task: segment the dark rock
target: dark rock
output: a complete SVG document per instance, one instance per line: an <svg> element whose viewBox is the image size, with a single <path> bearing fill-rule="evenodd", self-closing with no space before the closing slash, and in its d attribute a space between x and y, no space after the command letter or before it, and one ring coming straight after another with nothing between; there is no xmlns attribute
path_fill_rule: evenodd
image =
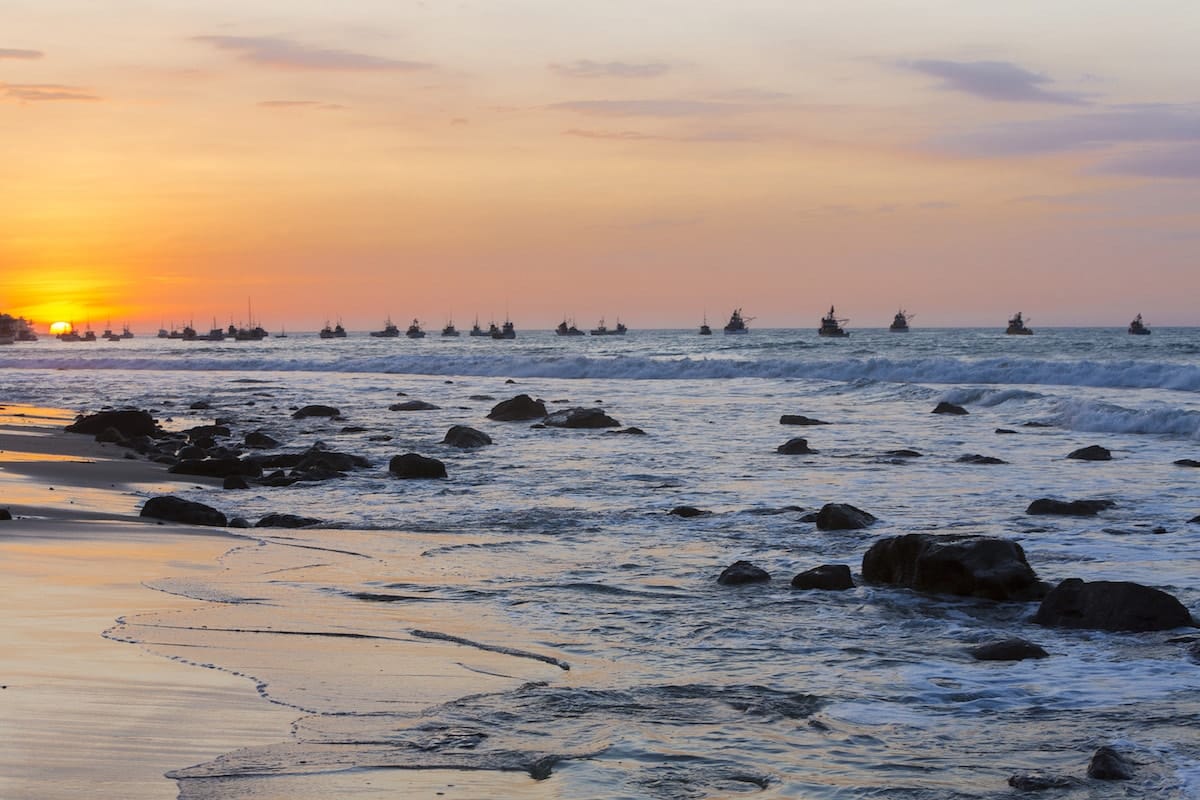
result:
<svg viewBox="0 0 1200 800"><path fill-rule="evenodd" d="M1190 524L1200 524L1200 515L1198 515L1188 520L1189 525Z"/></svg>
<svg viewBox="0 0 1200 800"><path fill-rule="evenodd" d="M979 454L968 454L959 457L956 461L958 463L964 463L980 465L1007 464L1008 462L996 457L987 456Z"/></svg>
<svg viewBox="0 0 1200 800"><path fill-rule="evenodd" d="M1024 423L1023 423L1022 427L1035 428L1049 428L1054 427L1052 423L1048 423L1036 421L1029 421Z"/></svg>
<svg viewBox="0 0 1200 800"><path fill-rule="evenodd" d="M1134 775L1134 765L1127 759L1110 746L1102 746L1095 751L1089 763L1087 770L1088 777L1099 780L1131 780Z"/></svg>
<svg viewBox="0 0 1200 800"><path fill-rule="evenodd" d="M636 435L646 435L645 431L637 427L632 426L618 430L612 430L606 431L606 433L613 434Z"/></svg>
<svg viewBox="0 0 1200 800"><path fill-rule="evenodd" d="M361 433L366 431L368 428L361 426L346 426L340 429L340 433L347 434Z"/></svg>
<svg viewBox="0 0 1200 800"><path fill-rule="evenodd" d="M506 379L505 384L516 384L516 381L512 379Z"/></svg>
<svg viewBox="0 0 1200 800"><path fill-rule="evenodd" d="M977 660L990 661L1016 661L1045 658L1049 655L1041 646L1019 638L1013 638L987 643L969 648L967 652Z"/></svg>
<svg viewBox="0 0 1200 800"><path fill-rule="evenodd" d="M411 479L423 479L446 478L447 474L444 463L437 459L426 457L413 452L393 457L389 465L389 471L398 478Z"/></svg>
<svg viewBox="0 0 1200 800"><path fill-rule="evenodd" d="M592 429L620 427L620 423L605 413L603 409L576 407L556 411L550 414L545 418L544 423L547 427L555 427L575 429Z"/></svg>
<svg viewBox="0 0 1200 800"><path fill-rule="evenodd" d="M336 418L341 416L339 409L325 405L314 404L302 407L293 413L292 417L295 419L301 419L313 417L319 417Z"/></svg>
<svg viewBox="0 0 1200 800"><path fill-rule="evenodd" d="M996 428L994 431L995 434L1006 435L1013 435L1017 434L1017 431L1005 428ZM1012 780L1010 777L1010 781Z"/></svg>
<svg viewBox="0 0 1200 800"><path fill-rule="evenodd" d="M203 504L168 495L155 497L147 500L140 512L140 516L186 524L222 527L226 525L226 516L215 509Z"/></svg>
<svg viewBox="0 0 1200 800"><path fill-rule="evenodd" d="M817 514L816 523L819 530L853 530L865 528L877 521L876 517L869 513L849 504L828 503L824 505Z"/></svg>
<svg viewBox="0 0 1200 800"><path fill-rule="evenodd" d="M257 483L262 486L274 488L279 488L293 485L299 481L299 477L288 475L281 471L277 471L260 479Z"/></svg>
<svg viewBox="0 0 1200 800"><path fill-rule="evenodd" d="M543 430L547 427L545 425L539 422L532 425L530 427L531 430Z"/></svg>
<svg viewBox="0 0 1200 800"><path fill-rule="evenodd" d="M1041 498L1032 502L1027 508L1025 513L1031 515L1057 515L1083 517L1095 516L1101 511L1114 507L1116 503L1110 499L1063 501L1047 498Z"/></svg>
<svg viewBox="0 0 1200 800"><path fill-rule="evenodd" d="M203 440L210 440L216 437L228 437L232 435L229 426L213 424L214 425L201 425L190 428L182 432L189 440L195 443L199 443Z"/></svg>
<svg viewBox="0 0 1200 800"><path fill-rule="evenodd" d="M1038 599L1045 594L1045 588L1029 565L1020 545L1007 539L956 535L907 534L878 540L863 557L862 576L868 581L902 586L925 592L977 597L1000 601L1026 601Z"/></svg>
<svg viewBox="0 0 1200 800"><path fill-rule="evenodd" d="M488 434L465 425L454 425L446 433L441 443L464 449L481 447L493 444L493 440Z"/></svg>
<svg viewBox="0 0 1200 800"><path fill-rule="evenodd" d="M931 413L938 414L961 415L967 415L968 411L961 406L945 401L940 401Z"/></svg>
<svg viewBox="0 0 1200 800"><path fill-rule="evenodd" d="M200 400L201 401L196 401L190 404L189 408L192 410L208 410L212 407L210 403L206 401Z"/></svg>
<svg viewBox="0 0 1200 800"><path fill-rule="evenodd" d="M368 441L377 442L384 442L391 441L395 438L391 435L383 434L374 435L367 437Z"/></svg>
<svg viewBox="0 0 1200 800"><path fill-rule="evenodd" d="M259 528L269 527L274 528L300 528L309 527L320 524L321 520L314 518L290 514L274 513L265 516L255 523L254 527Z"/></svg>
<svg viewBox="0 0 1200 800"><path fill-rule="evenodd" d="M780 416L779 424L784 425L810 426L821 425L826 425L830 423L801 415L785 415Z"/></svg>
<svg viewBox="0 0 1200 800"><path fill-rule="evenodd" d="M1098 445L1093 445L1073 451L1066 457L1070 459L1093 461L1107 461L1112 459L1111 452L1107 449Z"/></svg>
<svg viewBox="0 0 1200 800"><path fill-rule="evenodd" d="M198 460L206 458L208 454L203 447L196 445L190 444L177 449L173 454L178 458L184 460Z"/></svg>
<svg viewBox="0 0 1200 800"><path fill-rule="evenodd" d="M256 477L261 475L261 467L252 461L235 458L206 458L202 459L184 459L168 469L170 473L176 474L222 478L233 475Z"/></svg>
<svg viewBox="0 0 1200 800"><path fill-rule="evenodd" d="M1063 776L1032 774L1020 774L1009 777L1008 784L1012 787L1021 791L1041 791L1058 788L1068 788L1077 784L1078 780L1068 776Z"/></svg>
<svg viewBox="0 0 1200 800"><path fill-rule="evenodd" d="M884 455L901 458L912 458L923 457L923 454L917 451L910 449L897 449L884 452Z"/></svg>
<svg viewBox="0 0 1200 800"><path fill-rule="evenodd" d="M808 447L807 439L800 437L795 437L776 448L776 452L789 455L798 454L814 454L819 452Z"/></svg>
<svg viewBox="0 0 1200 800"><path fill-rule="evenodd" d="M717 582L722 585L740 585L770 581L769 573L747 561L739 560L722 571Z"/></svg>
<svg viewBox="0 0 1200 800"><path fill-rule="evenodd" d="M683 518L688 518L706 515L712 513L690 506L677 506L668 512L668 514L677 516Z"/></svg>
<svg viewBox="0 0 1200 800"><path fill-rule="evenodd" d="M74 423L66 427L65 431L91 435L97 435L109 428L114 428L127 438L144 435L154 438L162 435L162 431L148 412L137 410L119 410L115 411L104 411L91 415L78 417Z"/></svg>
<svg viewBox="0 0 1200 800"><path fill-rule="evenodd" d="M431 410L438 410L439 406L420 400L410 400L389 406L389 410L394 411L408 411Z"/></svg>
<svg viewBox="0 0 1200 800"><path fill-rule="evenodd" d="M251 527L249 521L241 517L237 517L230 520L227 527L239 529L247 529Z"/></svg>
<svg viewBox="0 0 1200 800"><path fill-rule="evenodd" d="M1033 619L1036 624L1050 627L1130 632L1157 631L1195 625L1188 610L1176 597L1161 590L1130 582L1102 581L1085 582L1075 577L1063 581L1045 597Z"/></svg>
<svg viewBox="0 0 1200 800"><path fill-rule="evenodd" d="M1200 461L1192 459L1180 459L1173 462L1174 465L1187 467L1200 468Z"/></svg>
<svg viewBox="0 0 1200 800"><path fill-rule="evenodd" d="M244 441L247 447L255 449L271 449L279 446L280 442L269 435L260 430L256 430L246 434Z"/></svg>
<svg viewBox="0 0 1200 800"><path fill-rule="evenodd" d="M474 401L494 401L495 397L490 395L484 394L474 394L470 395L468 399Z"/></svg>
<svg viewBox="0 0 1200 800"><path fill-rule="evenodd" d="M819 518L819 512L809 512L800 517L798 521L804 523L816 523Z"/></svg>
<svg viewBox="0 0 1200 800"><path fill-rule="evenodd" d="M95 441L102 443L109 443L127 446L129 441L119 430L114 427L110 427L95 435Z"/></svg>
<svg viewBox="0 0 1200 800"><path fill-rule="evenodd" d="M237 475L230 475L223 480L223 488L227 490L244 490L249 488L249 484L243 476Z"/></svg>
<svg viewBox="0 0 1200 800"><path fill-rule="evenodd" d="M13 518L11 512L8 508L0 508L0 521L11 521Z"/></svg>
<svg viewBox="0 0 1200 800"><path fill-rule="evenodd" d="M491 419L498 421L520 421L544 418L547 414L544 403L539 400L535 400L526 394L522 394L502 402L494 406L487 416Z"/></svg>
<svg viewBox="0 0 1200 800"><path fill-rule="evenodd" d="M850 569L848 565L823 565L793 576L791 587L795 589L810 589L834 591L840 591L855 588Z"/></svg>

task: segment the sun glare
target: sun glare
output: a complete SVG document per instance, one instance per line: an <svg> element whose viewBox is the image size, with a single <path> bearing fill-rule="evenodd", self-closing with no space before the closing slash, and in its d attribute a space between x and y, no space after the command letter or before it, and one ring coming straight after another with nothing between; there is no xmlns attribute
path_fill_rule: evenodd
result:
<svg viewBox="0 0 1200 800"><path fill-rule="evenodd" d="M52 335L58 335L70 332L72 327L70 323L59 321L51 324L49 330Z"/></svg>

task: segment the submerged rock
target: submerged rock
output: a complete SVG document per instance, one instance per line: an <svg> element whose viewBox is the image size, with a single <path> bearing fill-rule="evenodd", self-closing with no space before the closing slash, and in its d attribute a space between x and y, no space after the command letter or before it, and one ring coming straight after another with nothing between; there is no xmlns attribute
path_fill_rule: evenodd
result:
<svg viewBox="0 0 1200 800"><path fill-rule="evenodd" d="M409 479L433 479L446 478L447 474L444 463L438 459L427 457L414 453L409 453L393 457L389 464L389 471L398 478Z"/></svg>
<svg viewBox="0 0 1200 800"><path fill-rule="evenodd" d="M967 652L977 660L990 661L1019 661L1029 659L1039 659L1048 657L1048 652L1038 645L1020 638L1011 638L1003 640L986 643L969 648Z"/></svg>
<svg viewBox="0 0 1200 800"><path fill-rule="evenodd" d="M455 425L449 428L442 441L443 444L465 449L482 447L493 444L493 440L488 434L465 425Z"/></svg>
<svg viewBox="0 0 1200 800"><path fill-rule="evenodd" d="M411 400L395 404L389 406L389 411L408 411L431 410L438 410L440 407L431 403L419 400Z"/></svg>
<svg viewBox="0 0 1200 800"><path fill-rule="evenodd" d="M1027 508L1025 513L1029 515L1057 515L1083 517L1095 516L1101 511L1111 508L1116 505L1115 501L1101 499L1089 500L1062 501L1049 498L1041 498L1032 502Z"/></svg>
<svg viewBox="0 0 1200 800"><path fill-rule="evenodd" d="M255 523L254 527L259 528L269 527L274 528L292 528L290 529L309 527L320 524L321 520L314 518L290 514L278 513L273 513L265 516Z"/></svg>
<svg viewBox="0 0 1200 800"><path fill-rule="evenodd" d="M1200 468L1200 461L1192 459L1180 459L1173 462L1174 465L1187 467Z"/></svg>
<svg viewBox="0 0 1200 800"><path fill-rule="evenodd" d="M105 411L77 417L76 421L65 428L67 432L95 435L99 434L110 428L114 428L127 438L143 435L157 438L163 433L151 415L146 411L126 409L125 410Z"/></svg>
<svg viewBox="0 0 1200 800"><path fill-rule="evenodd" d="M820 566L798 574L791 580L791 587L795 589L841 591L855 588L850 569L848 565L834 564Z"/></svg>
<svg viewBox="0 0 1200 800"><path fill-rule="evenodd" d="M169 468L168 473L177 474L221 478L236 475L254 477L260 476L262 471L259 465L251 461L234 458L203 458L201 459L184 459Z"/></svg>
<svg viewBox="0 0 1200 800"><path fill-rule="evenodd" d="M487 416L491 419L498 421L521 421L544 418L547 414L545 404L540 400L535 400L525 393L501 402L494 406Z"/></svg>
<svg viewBox="0 0 1200 800"><path fill-rule="evenodd" d="M1188 610L1177 598L1161 590L1131 582L1101 581L1086 582L1077 578L1070 578L1063 581L1046 596L1033 619L1034 623L1049 627L1100 630L1119 632L1138 632L1168 630L1195 624Z"/></svg>
<svg viewBox="0 0 1200 800"><path fill-rule="evenodd" d="M1035 774L1019 774L1011 776L1008 780L1008 784L1017 790L1029 792L1060 788L1068 788L1077 785L1080 780L1067 776Z"/></svg>
<svg viewBox="0 0 1200 800"><path fill-rule="evenodd" d="M870 513L849 504L830 503L824 505L817 513L815 521L819 530L854 530L866 528L876 522L877 518Z"/></svg>
<svg viewBox="0 0 1200 800"><path fill-rule="evenodd" d="M232 475L225 478L223 482L223 488L227 490L244 490L249 488L249 484L245 477L238 475Z"/></svg>
<svg viewBox="0 0 1200 800"><path fill-rule="evenodd" d="M618 430L610 430L605 432L609 434L620 435L637 435L642 436L647 435L645 431L638 427L630 426L630 427Z"/></svg>
<svg viewBox="0 0 1200 800"><path fill-rule="evenodd" d="M960 405L941 400L931 412L934 414L961 415L967 415L968 411Z"/></svg>
<svg viewBox="0 0 1200 800"><path fill-rule="evenodd" d="M979 454L969 454L958 457L955 462L962 463L981 465L1008 464L1008 462L996 457L987 456Z"/></svg>
<svg viewBox="0 0 1200 800"><path fill-rule="evenodd" d="M557 411L550 414L545 418L544 423L547 427L553 427L581 429L618 428L622 425L613 418L607 415L602 408L590 408L576 407Z"/></svg>
<svg viewBox="0 0 1200 800"><path fill-rule="evenodd" d="M295 419L303 419L313 417L317 417L336 418L341 416L340 410L335 407L324 405L315 404L302 407L293 413L292 417Z"/></svg>
<svg viewBox="0 0 1200 800"><path fill-rule="evenodd" d="M1131 780L1134 776L1134 765L1126 758L1110 746L1102 746L1095 751L1088 765L1087 772L1089 777L1099 780Z"/></svg>
<svg viewBox="0 0 1200 800"><path fill-rule="evenodd" d="M914 533L885 538L872 545L863 558L862 575L866 581L902 586L925 592L977 597L999 601L1027 601L1041 598L1045 593L1045 587L1028 563L1020 545L1011 540L987 537Z"/></svg>
<svg viewBox="0 0 1200 800"><path fill-rule="evenodd" d="M789 455L798 454L814 454L819 452L808 447L807 439L800 437L796 437L789 440L785 443L776 448L776 452Z"/></svg>
<svg viewBox="0 0 1200 800"><path fill-rule="evenodd" d="M140 512L140 516L187 524L220 527L226 526L227 518L222 512L203 504L168 495L155 497L147 500Z"/></svg>
<svg viewBox="0 0 1200 800"><path fill-rule="evenodd" d="M1098 445L1094 445L1078 449L1068 454L1067 458L1071 459L1093 461L1106 461L1112 459L1111 453L1108 449Z"/></svg>
<svg viewBox="0 0 1200 800"><path fill-rule="evenodd" d="M923 454L915 450L904 448L906 449L898 449L887 451L885 451L884 455L898 458L914 458L923 457Z"/></svg>
<svg viewBox="0 0 1200 800"><path fill-rule="evenodd" d="M1003 428L996 428L994 431L995 434L1004 435L1013 435L1017 434L1017 431L1011 429Z"/></svg>
<svg viewBox="0 0 1200 800"><path fill-rule="evenodd" d="M825 425L831 424L827 422L801 415L789 415L785 414L780 417L779 424L784 425L808 426Z"/></svg>
<svg viewBox="0 0 1200 800"><path fill-rule="evenodd" d="M770 578L769 573L747 561L739 560L725 569L718 578L718 583L722 585L741 585L752 583L768 582Z"/></svg>
<svg viewBox="0 0 1200 800"><path fill-rule="evenodd" d="M706 515L712 513L690 506L677 506L668 512L668 514L677 516L683 518L689 518Z"/></svg>
<svg viewBox="0 0 1200 800"><path fill-rule="evenodd" d="M11 521L13 518L11 512L8 508L0 508L0 521Z"/></svg>
<svg viewBox="0 0 1200 800"><path fill-rule="evenodd" d="M244 442L247 447L255 449L272 449L279 446L280 442L259 429L246 434Z"/></svg>

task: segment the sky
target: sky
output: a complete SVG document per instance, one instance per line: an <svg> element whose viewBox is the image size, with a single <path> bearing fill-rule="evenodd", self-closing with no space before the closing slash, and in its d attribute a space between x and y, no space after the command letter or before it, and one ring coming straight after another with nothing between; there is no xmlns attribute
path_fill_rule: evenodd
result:
<svg viewBox="0 0 1200 800"><path fill-rule="evenodd" d="M882 0L806 3L789 0L503 0L455 2L272 0L0 0L0 310L50 321L130 322L137 328L247 320L299 332L340 318L353 331L418 317L428 327L510 316L520 329L551 327L565 316L589 327L602 316L642 328L691 326L740 306L762 326L813 327L830 304L855 327L882 327L903 306L924 326L1001 325L1018 309L1037 325L1124 325L1137 312L1156 325L1200 325L1200 5L1193 0L1087 1Z"/></svg>

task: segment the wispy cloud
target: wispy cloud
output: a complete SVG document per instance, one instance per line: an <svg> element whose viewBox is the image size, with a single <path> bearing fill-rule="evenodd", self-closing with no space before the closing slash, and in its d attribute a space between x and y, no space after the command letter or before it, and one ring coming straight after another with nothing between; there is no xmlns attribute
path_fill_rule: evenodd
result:
<svg viewBox="0 0 1200 800"><path fill-rule="evenodd" d="M85 88L56 84L18 84L0 83L0 97L8 98L23 102L66 101L98 101L102 99Z"/></svg>
<svg viewBox="0 0 1200 800"><path fill-rule="evenodd" d="M404 72L428 70L433 68L432 64L425 62L393 59L344 50L315 47L292 40L274 37L200 36L192 38L221 50L236 53L243 60L259 65L273 68L295 70L364 72L369 71L395 71Z"/></svg>
<svg viewBox="0 0 1200 800"><path fill-rule="evenodd" d="M44 54L42 51L26 49L0 48L0 60L10 59L13 60L34 60L43 58Z"/></svg>
<svg viewBox="0 0 1200 800"><path fill-rule="evenodd" d="M556 63L549 65L550 70L561 76L571 78L611 78L640 79L655 78L667 74L670 70L670 65L660 62L633 63L616 61L602 62L584 59L564 64Z"/></svg>
<svg viewBox="0 0 1200 800"><path fill-rule="evenodd" d="M304 109L327 110L344 110L345 106L338 104L334 104L308 100L268 100L257 103L258 107L277 109Z"/></svg>
<svg viewBox="0 0 1200 800"><path fill-rule="evenodd" d="M939 79L938 89L961 92L991 101L1077 105L1088 105L1089 101L1080 94L1060 91L1053 91L1044 87L1054 82L1049 77L1030 71L1010 62L996 61L978 61L964 62L945 60L927 59L897 62L900 67Z"/></svg>
<svg viewBox="0 0 1200 800"><path fill-rule="evenodd" d="M1153 178L1180 179L1200 179L1200 144L1185 144L1143 150L1114 157L1099 164L1091 172L1098 174L1111 174Z"/></svg>
<svg viewBox="0 0 1200 800"><path fill-rule="evenodd" d="M563 135L587 139L611 141L662 141L685 142L729 142L746 141L749 137L742 133L731 131L707 131L695 134L679 135L650 134L632 130L613 131L580 129L575 128L564 131Z"/></svg>
<svg viewBox="0 0 1200 800"><path fill-rule="evenodd" d="M548 109L574 112L589 116L610 117L694 117L727 115L756 107L742 104L675 99L643 99L641 100L595 100L562 102L549 105Z"/></svg>

